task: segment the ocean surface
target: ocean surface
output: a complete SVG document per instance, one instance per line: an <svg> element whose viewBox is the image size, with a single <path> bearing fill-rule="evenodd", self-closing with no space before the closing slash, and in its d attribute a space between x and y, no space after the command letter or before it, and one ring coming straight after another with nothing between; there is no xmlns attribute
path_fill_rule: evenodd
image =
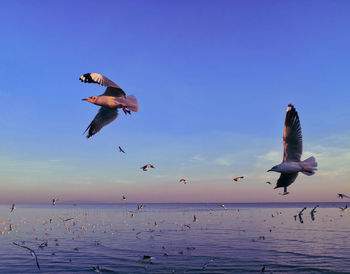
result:
<svg viewBox="0 0 350 274"><path fill-rule="evenodd" d="M139 211L136 204L63 205L59 203L55 206L49 205L16 205L16 209L10 214L11 205L0 205L0 273L151 273L259 273L265 265L265 273L350 273L350 211L342 212L340 208L347 203L320 203L312 220L310 211L317 203L225 204L225 209L218 204L147 204ZM13 244L14 242L31 249L36 253L40 269L37 267L35 259L28 249ZM296 214L305 207L301 220Z"/></svg>

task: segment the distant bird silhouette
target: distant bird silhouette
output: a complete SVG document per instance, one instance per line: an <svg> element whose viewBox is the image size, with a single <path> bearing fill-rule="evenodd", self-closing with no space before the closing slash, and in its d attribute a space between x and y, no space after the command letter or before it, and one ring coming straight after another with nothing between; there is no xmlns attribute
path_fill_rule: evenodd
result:
<svg viewBox="0 0 350 274"><path fill-rule="evenodd" d="M179 182L184 182L182 183L187 184L188 181L186 179L182 178L182 180L181 178Z"/></svg>
<svg viewBox="0 0 350 274"><path fill-rule="evenodd" d="M238 181L239 181L244 178L242 175L241 177L237 177L233 179L233 180L237 182Z"/></svg>
<svg viewBox="0 0 350 274"><path fill-rule="evenodd" d="M148 263L153 264L152 260L156 259L155 258L148 255L144 255L141 262L146 263Z"/></svg>
<svg viewBox="0 0 350 274"><path fill-rule="evenodd" d="M348 206L346 204L344 208L340 207L340 209L344 212L346 212L348 210Z"/></svg>
<svg viewBox="0 0 350 274"><path fill-rule="evenodd" d="M124 202L126 199L126 198L123 194L122 199Z"/></svg>
<svg viewBox="0 0 350 274"><path fill-rule="evenodd" d="M125 152L119 145L118 149L119 147L119 152L125 153Z"/></svg>
<svg viewBox="0 0 350 274"><path fill-rule="evenodd" d="M193 222L198 222L198 220L196 216L197 215L194 215Z"/></svg>
<svg viewBox="0 0 350 274"><path fill-rule="evenodd" d="M140 168L144 171L146 171L150 168L154 168L154 166L150 164L148 164Z"/></svg>
<svg viewBox="0 0 350 274"><path fill-rule="evenodd" d="M59 199L55 198L52 200L52 205L55 206L58 200Z"/></svg>
<svg viewBox="0 0 350 274"><path fill-rule="evenodd" d="M310 215L311 213L311 218L313 222L315 220L315 216L314 215L316 212L316 208L320 207L318 206L320 205L317 205L312 209Z"/></svg>
<svg viewBox="0 0 350 274"><path fill-rule="evenodd" d="M142 210L144 207L144 205L142 204L137 206L137 210Z"/></svg>
<svg viewBox="0 0 350 274"><path fill-rule="evenodd" d="M66 221L74 220L74 218L70 218L64 219L62 217L58 216L59 219L63 222L68 222Z"/></svg>
<svg viewBox="0 0 350 274"><path fill-rule="evenodd" d="M223 204L219 206L221 207L225 210L227 210L226 206Z"/></svg>
<svg viewBox="0 0 350 274"><path fill-rule="evenodd" d="M273 167L269 171L273 171L281 173L280 177L277 182L275 189L282 187L284 188L284 195L288 194L287 187L293 183L297 177L299 172L301 172L306 175L309 176L313 175L317 169L317 163L314 157L310 157L303 161L300 162L303 148L302 141L302 133L299 119L298 114L296 110L292 104L289 104L287 110L285 121L284 131L283 138L284 150L284 154L282 163Z"/></svg>
<svg viewBox="0 0 350 274"><path fill-rule="evenodd" d="M12 204L11 210L10 213L12 213L16 208L15 204Z"/></svg>
<svg viewBox="0 0 350 274"><path fill-rule="evenodd" d="M266 184L271 184L271 182L267 181Z"/></svg>
<svg viewBox="0 0 350 274"><path fill-rule="evenodd" d="M87 128L84 133L88 130L87 139L94 135L98 132L105 126L109 124L115 120L118 116L118 109L122 108L125 114L131 114L130 110L136 112L140 109L139 108L136 97L134 95L126 96L125 92L116 84L106 77L100 74L96 73L87 73L79 77L81 82L90 83L96 83L102 86L107 87L105 91L102 95L98 96L92 96L88 98L82 100L101 106L98 113L90 124Z"/></svg>
<svg viewBox="0 0 350 274"><path fill-rule="evenodd" d="M306 209L306 207L304 207L298 214L299 219L300 223L303 223L304 222L302 218L303 213Z"/></svg>
<svg viewBox="0 0 350 274"><path fill-rule="evenodd" d="M346 198L350 198L350 197L344 194L339 193L337 194L339 199L340 197L341 199Z"/></svg>

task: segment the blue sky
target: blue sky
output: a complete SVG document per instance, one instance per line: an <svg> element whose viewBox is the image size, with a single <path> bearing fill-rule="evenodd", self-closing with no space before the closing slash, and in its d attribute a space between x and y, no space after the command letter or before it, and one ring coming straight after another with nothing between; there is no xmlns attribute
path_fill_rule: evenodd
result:
<svg viewBox="0 0 350 274"><path fill-rule="evenodd" d="M10 1L2 4L0 12L1 35L0 52L0 107L2 117L0 151L0 201L46 202L56 195L64 201L120 202L121 194L127 194L129 202L222 202L289 201L334 201L336 192L350 193L349 175L350 155L350 94L349 90L350 36L350 3L345 1L103 1ZM320 170L312 177L300 176L290 189L291 194L284 198L265 183L266 179L275 182L279 174L265 173L268 169L282 160L282 134L285 111L288 103L293 103L299 113L303 130L305 158L309 155L316 155ZM82 134L99 108L79 99L101 94L104 89L97 85L82 84L77 78L85 72L98 72L111 78L128 93L137 96L141 111L131 116L120 115L116 121L88 140ZM144 173L138 167L150 162L157 167ZM244 183L232 184L232 178L241 175L246 177ZM182 177L188 178L190 184L182 185L177 182ZM127 151L126 155L119 154L116 148L120 145Z"/></svg>

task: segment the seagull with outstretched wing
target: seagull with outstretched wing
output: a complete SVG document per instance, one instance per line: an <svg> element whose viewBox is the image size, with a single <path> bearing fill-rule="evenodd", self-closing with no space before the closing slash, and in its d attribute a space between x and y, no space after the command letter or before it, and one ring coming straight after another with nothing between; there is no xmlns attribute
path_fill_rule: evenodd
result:
<svg viewBox="0 0 350 274"><path fill-rule="evenodd" d="M350 197L344 194L340 193L337 194L339 199L340 197L341 199L346 198L350 198Z"/></svg>
<svg viewBox="0 0 350 274"><path fill-rule="evenodd" d="M183 178L178 181L180 182L184 182L182 183L186 184L188 183L187 179Z"/></svg>
<svg viewBox="0 0 350 274"><path fill-rule="evenodd" d="M13 203L11 207L11 209L10 213L11 213L16 209L16 205Z"/></svg>
<svg viewBox="0 0 350 274"><path fill-rule="evenodd" d="M30 248L23 245L21 245L17 243L13 242L14 245L24 248L30 251L30 254L35 258L36 264L38 269L40 270L40 267L37 256L35 252L35 251Z"/></svg>
<svg viewBox="0 0 350 274"><path fill-rule="evenodd" d="M141 169L144 171L148 171L149 168L153 168L155 167L151 164L148 164L140 168Z"/></svg>
<svg viewBox="0 0 350 274"><path fill-rule="evenodd" d="M115 120L118 116L118 109L122 108L125 114L131 114L131 111L136 112L140 109L139 108L136 97L134 95L126 96L125 92L116 84L112 81L106 77L100 74L96 73L87 73L79 77L81 82L90 83L96 83L102 86L107 87L105 91L102 95L98 96L92 96L88 98L82 100L101 106L98 113L90 124L87 128L84 133L88 130L87 138L89 138L101 130L105 126L109 124Z"/></svg>
<svg viewBox="0 0 350 274"><path fill-rule="evenodd" d="M296 179L299 172L301 172L306 175L309 176L313 175L317 169L317 162L313 156L303 161L301 161L302 152L303 148L302 141L302 134L299 117L297 112L293 105L289 103L287 110L285 121L283 138L284 150L284 154L282 163L273 167L269 171L273 171L281 173L280 177L277 182L275 189L278 188L283 187L284 189L283 195L288 194L287 187L293 183Z"/></svg>

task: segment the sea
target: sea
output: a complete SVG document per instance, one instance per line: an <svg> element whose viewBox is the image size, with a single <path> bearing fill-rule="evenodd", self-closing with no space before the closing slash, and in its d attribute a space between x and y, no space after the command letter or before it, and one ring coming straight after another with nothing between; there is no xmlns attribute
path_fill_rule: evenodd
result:
<svg viewBox="0 0 350 274"><path fill-rule="evenodd" d="M188 204L61 204L54 205L17 205L14 211L10 213L11 205L0 205L0 273L350 273L350 211L341 211L347 203L266 203L218 204L214 203ZM311 210L318 205L315 211L312 217ZM304 207L302 214L298 215Z"/></svg>

